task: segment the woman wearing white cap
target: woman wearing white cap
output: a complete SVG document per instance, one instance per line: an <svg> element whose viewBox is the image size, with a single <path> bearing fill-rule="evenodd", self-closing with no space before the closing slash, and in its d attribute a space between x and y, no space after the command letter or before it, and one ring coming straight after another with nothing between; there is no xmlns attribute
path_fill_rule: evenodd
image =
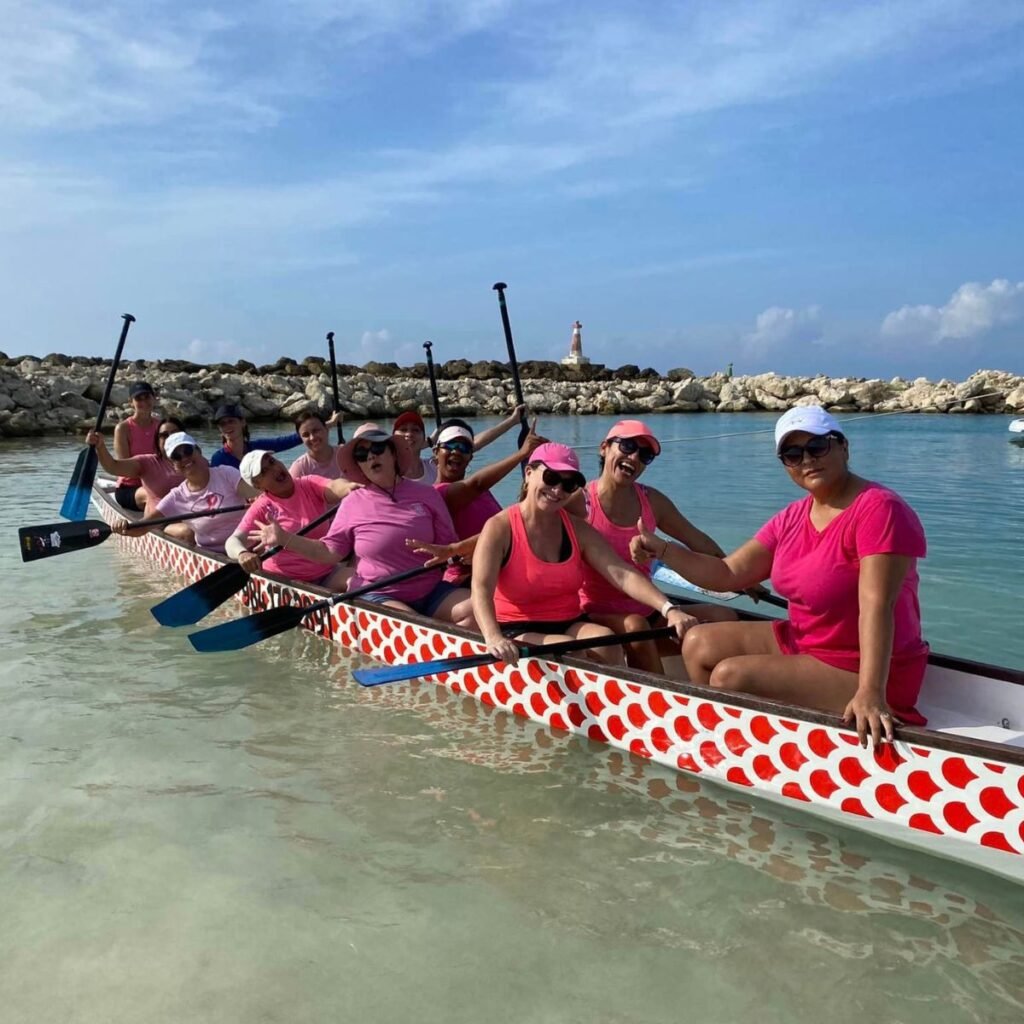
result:
<svg viewBox="0 0 1024 1024"><path fill-rule="evenodd" d="M895 492L850 472L848 443L837 420L819 406L794 407L780 418L775 429L776 452L794 483L809 494L780 511L750 540L723 560L692 552L643 530L633 546L637 557L660 557L692 582L710 589L741 590L770 577L775 590L789 600L789 619L770 622L713 623L695 628L687 637L682 651L691 679L720 689L737 690L829 711L854 722L863 744L870 734L876 744L893 736L893 712L909 724L925 723L915 706L927 664L928 648L921 635L916 560L927 553L924 532L916 513Z"/></svg>
<svg viewBox="0 0 1024 1024"><path fill-rule="evenodd" d="M654 432L640 420L621 420L611 427L599 449L600 476L588 483L568 505L568 510L586 520L609 544L619 557L647 576L651 574L650 562L635 564L630 553L630 542L637 536L639 519L652 534L657 529L686 545L689 549L721 558L726 554L711 537L694 526L662 492L637 482L662 451ZM633 599L591 567L585 565L581 596L582 610L595 621L621 634L643 630L657 623L660 617L642 602ZM659 674L664 672L661 653L678 655L678 645L669 640L663 642L645 641L627 646L627 662L634 667ZM685 611L699 621L733 621L738 617L731 609L709 604L687 604Z"/></svg>
<svg viewBox="0 0 1024 1024"><path fill-rule="evenodd" d="M443 566L394 584L382 582L388 577L425 566L423 557L406 546L407 539L446 545L456 540L451 518L442 498L432 486L406 479L404 473L414 468L417 455L373 422L362 424L340 450L339 463L349 479L358 480L362 489L345 501L322 539L299 537L275 524L268 525L263 536L265 544L282 544L285 548L321 565L331 567L354 553L358 567L349 587L359 587L382 580L380 588L364 595L363 600L422 614L470 628L474 626L469 591L443 579Z"/></svg>
<svg viewBox="0 0 1024 1024"><path fill-rule="evenodd" d="M255 498L259 492L242 481L238 470L228 466L212 467L202 454L196 439L182 429L167 437L163 443L170 462L183 479L155 503L148 506L145 520L203 511L211 512ZM170 524L163 529L170 535L208 550L222 552L226 541L241 520L243 513L239 511L195 519L185 523ZM115 526L117 533L128 527L126 523ZM133 536L143 531L133 531Z"/></svg>
<svg viewBox="0 0 1024 1024"><path fill-rule="evenodd" d="M276 531L299 531L360 486L343 479L332 480L318 476L292 477L284 465L272 452L255 449L246 453L241 460L239 470L242 480L262 493L251 505L226 543L225 550L248 573L263 570L297 580L319 584L331 589L343 590L352 571L348 566L325 566L284 545L285 549L261 562L263 552L279 544ZM323 521L308 536L318 538L326 534L329 524Z"/></svg>
<svg viewBox="0 0 1024 1024"><path fill-rule="evenodd" d="M565 509L570 498L586 483L575 452L565 445L547 442L534 449L527 464L521 501L486 521L474 554L472 588L474 613L490 652L505 661L515 663L519 646L509 637L517 637L520 643L556 642L561 639L606 637L614 631L590 620L581 610L580 591L585 564L590 566L630 596L666 616L680 637L697 621L663 595L646 577L621 560L593 527L570 516ZM603 647L593 653L608 664L622 664L623 656L619 647Z"/></svg>

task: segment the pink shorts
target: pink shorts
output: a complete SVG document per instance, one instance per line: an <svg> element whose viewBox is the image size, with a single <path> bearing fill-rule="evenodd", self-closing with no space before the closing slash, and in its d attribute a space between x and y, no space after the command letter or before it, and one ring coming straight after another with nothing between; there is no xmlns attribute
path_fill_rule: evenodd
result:
<svg viewBox="0 0 1024 1024"><path fill-rule="evenodd" d="M928 657L928 649L926 644L924 651L908 656L893 656L886 686L886 701L901 721L910 725L925 725L927 721L915 707L923 683ZM806 654L832 667L856 674L859 670L859 652L828 651L801 649L793 636L792 626L788 619L780 619L772 622L774 638L781 652L786 655Z"/></svg>

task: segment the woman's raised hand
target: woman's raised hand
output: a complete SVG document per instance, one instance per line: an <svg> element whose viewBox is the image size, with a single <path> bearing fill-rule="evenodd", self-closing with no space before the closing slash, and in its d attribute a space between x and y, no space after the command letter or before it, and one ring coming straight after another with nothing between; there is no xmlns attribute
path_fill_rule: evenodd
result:
<svg viewBox="0 0 1024 1024"><path fill-rule="evenodd" d="M454 553L455 546L450 544L436 544L408 538L405 542L407 548L418 554L428 555L429 559L424 566L437 566L446 564L448 560Z"/></svg>
<svg viewBox="0 0 1024 1024"><path fill-rule="evenodd" d="M536 429L538 417L534 416L532 422L530 423L528 432L524 439L520 449L520 453L523 459L528 459L535 449L542 444L548 443L548 439L536 433Z"/></svg>
<svg viewBox="0 0 1024 1024"><path fill-rule="evenodd" d="M273 547L284 546L286 540L289 535L279 524L276 520L256 520L254 527L249 533L249 541L254 544L255 551L261 554Z"/></svg>
<svg viewBox="0 0 1024 1024"><path fill-rule="evenodd" d="M86 444L95 447L105 446L105 442L102 434L94 429L88 432L85 438Z"/></svg>
<svg viewBox="0 0 1024 1024"><path fill-rule="evenodd" d="M645 565L653 559L662 557L667 547L667 541L663 541L645 527L642 517L637 522L638 534L631 539L630 546L630 556L637 565Z"/></svg>

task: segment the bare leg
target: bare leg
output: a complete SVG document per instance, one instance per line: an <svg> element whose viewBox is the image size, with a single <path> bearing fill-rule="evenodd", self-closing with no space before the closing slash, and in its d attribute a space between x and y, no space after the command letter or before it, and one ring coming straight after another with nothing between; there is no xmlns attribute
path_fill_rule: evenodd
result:
<svg viewBox="0 0 1024 1024"><path fill-rule="evenodd" d="M649 640L625 645L626 662L630 667L663 675L664 671L658 641ZM598 614L590 612L594 622L607 627L610 631L624 635L650 628L647 620L643 615L615 613ZM678 642L674 641L673 650L678 654Z"/></svg>
<svg viewBox="0 0 1024 1024"><path fill-rule="evenodd" d="M165 526L164 531L167 535L190 545L195 546L195 536L191 527L186 523L176 523Z"/></svg>
<svg viewBox="0 0 1024 1024"><path fill-rule="evenodd" d="M433 617L441 621L449 622L464 628L477 631L477 627L472 608L471 592L465 588L460 588L447 595L434 612Z"/></svg>
<svg viewBox="0 0 1024 1024"><path fill-rule="evenodd" d="M612 635L614 631L595 622L584 622L571 625L565 634L543 634L532 632L520 634L514 638L526 644L547 644L563 642L573 639L595 638ZM597 648L580 652L586 657L610 666L622 666L625 662L624 653L620 646Z"/></svg>
<svg viewBox="0 0 1024 1024"><path fill-rule="evenodd" d="M354 574L355 570L351 564L346 562L341 562L335 569L329 577L322 584L325 588L337 592L342 592L347 589L349 581Z"/></svg>
<svg viewBox="0 0 1024 1024"><path fill-rule="evenodd" d="M858 683L857 674L831 667L811 656L783 654L778 648L770 623L735 622L702 625L691 629L684 640L683 655L691 681L708 684L715 689L748 693L841 714L856 691Z"/></svg>

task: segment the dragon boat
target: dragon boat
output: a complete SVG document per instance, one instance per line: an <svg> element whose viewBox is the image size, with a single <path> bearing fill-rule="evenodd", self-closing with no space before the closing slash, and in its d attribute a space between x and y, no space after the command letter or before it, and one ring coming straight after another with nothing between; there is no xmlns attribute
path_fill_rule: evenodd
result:
<svg viewBox="0 0 1024 1024"><path fill-rule="evenodd" d="M975 866L1024 884L1024 672L932 653L918 707L928 717L928 728L900 727L896 741L876 749L861 747L855 733L833 715L737 693L726 693L622 667L613 674L582 657L523 657L517 665L493 664L429 677L438 686L546 727L598 741L627 754L749 794L754 794L911 848ZM352 600L313 611L302 625L347 651L390 664L406 664L483 653L480 636L419 615ZM116 544L191 582L223 566L229 560L154 532L135 538L116 536ZM313 604L330 595L324 589L270 574L255 574L237 597L249 611ZM100 484L91 495L101 517L110 525L125 515Z"/></svg>

